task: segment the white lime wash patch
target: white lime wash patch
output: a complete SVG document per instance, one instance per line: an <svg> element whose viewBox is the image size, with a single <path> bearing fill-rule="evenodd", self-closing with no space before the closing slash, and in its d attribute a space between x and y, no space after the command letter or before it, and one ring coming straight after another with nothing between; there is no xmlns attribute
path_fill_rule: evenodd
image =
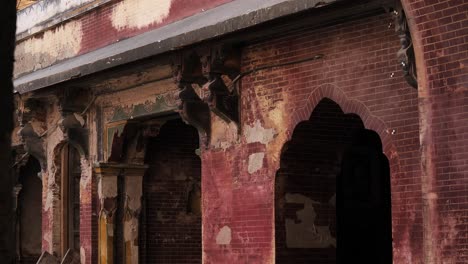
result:
<svg viewBox="0 0 468 264"><path fill-rule="evenodd" d="M250 143L259 142L266 145L268 143L273 140L277 133L276 133L275 129L272 128L268 129L264 128L259 120L256 120L254 124L252 126L246 125L244 131L244 137L247 143Z"/></svg>
<svg viewBox="0 0 468 264"><path fill-rule="evenodd" d="M160 23L169 15L172 2L172 0L124 0L117 5L113 10L112 15L112 23L113 27L119 30L127 28L138 29L143 28L152 24L156 24Z"/></svg>
<svg viewBox="0 0 468 264"><path fill-rule="evenodd" d="M54 29L45 31L42 37L38 38L29 38L24 41L19 43L16 47L15 54L15 75L22 73L40 69L49 66L58 61L76 56L81 48L82 37L83 35L81 22L73 21L72 22L59 26Z"/></svg>
<svg viewBox="0 0 468 264"><path fill-rule="evenodd" d="M229 245L231 242L232 237L231 233L231 229L227 226L223 226L218 233L216 237L216 244L221 245Z"/></svg>
<svg viewBox="0 0 468 264"><path fill-rule="evenodd" d="M96 1L97 0L58 0L54 1L40 1L17 13L17 28L16 32L21 33L27 31L36 26L38 26L53 17L63 13L67 11Z"/></svg>
<svg viewBox="0 0 468 264"><path fill-rule="evenodd" d="M257 153L254 153L250 155L249 154L248 167L248 171L250 174L254 173L259 170L263 167L263 162L265 155L265 153L261 152Z"/></svg>

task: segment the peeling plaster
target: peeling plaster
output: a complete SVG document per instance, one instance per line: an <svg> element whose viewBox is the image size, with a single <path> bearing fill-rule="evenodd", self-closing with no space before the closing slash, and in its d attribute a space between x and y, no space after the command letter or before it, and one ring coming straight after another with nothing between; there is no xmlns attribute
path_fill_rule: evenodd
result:
<svg viewBox="0 0 468 264"><path fill-rule="evenodd" d="M124 235L125 241L133 241L138 238L138 219L134 217L129 218L131 219L127 219L125 220L124 231Z"/></svg>
<svg viewBox="0 0 468 264"><path fill-rule="evenodd" d="M157 24L162 22L169 15L171 6L172 0L160 0L156 1L152 0L124 0L119 3L113 10L112 15L112 23L113 27L119 30L127 28L133 28L140 29L148 26L155 23Z"/></svg>
<svg viewBox="0 0 468 264"><path fill-rule="evenodd" d="M256 120L253 126L246 125L244 131L244 139L245 137L247 143L250 143L259 142L266 145L267 144L272 141L277 134L277 133L274 128L267 129L263 128L260 121Z"/></svg>
<svg viewBox="0 0 468 264"><path fill-rule="evenodd" d="M216 115L217 114L212 113L211 116L212 123L211 130L211 144L212 148L217 149L221 149L225 150L238 142L239 138L238 131L238 127L235 122L226 123L226 122Z"/></svg>
<svg viewBox="0 0 468 264"><path fill-rule="evenodd" d="M330 246L336 247L336 238L332 237L329 226L318 226L314 224L317 215L312 205L321 203L312 200L304 195L298 194L291 194L287 193L285 197L287 203L304 204L304 209L296 211L297 218L301 221L298 223L293 219L285 219L286 229L286 243L289 248L326 248Z"/></svg>
<svg viewBox="0 0 468 264"><path fill-rule="evenodd" d="M87 190L91 189L92 171L92 167L86 158L81 158L80 163L81 161L81 168L80 189L80 199L80 203L90 203L91 201L91 195ZM87 195L82 195L85 194Z"/></svg>
<svg viewBox="0 0 468 264"><path fill-rule="evenodd" d="M125 185L127 197L127 203L128 209L133 210L131 211L136 211L140 210L141 206L142 185L142 181L141 177L136 176L134 177L126 177L125 180L126 181Z"/></svg>
<svg viewBox="0 0 468 264"><path fill-rule="evenodd" d="M117 197L117 177L102 177L99 184L98 185L98 194L100 199L109 198L113 198Z"/></svg>
<svg viewBox="0 0 468 264"><path fill-rule="evenodd" d="M227 226L223 226L218 233L216 237L216 244L221 245L229 245L231 242L232 237L231 234L231 228Z"/></svg>
<svg viewBox="0 0 468 264"><path fill-rule="evenodd" d="M42 24L49 19L50 19L57 15L62 14L65 12L92 2L94 2L97 0L64 0L60 1L41 1L19 12L18 13L17 24L17 28L16 32L19 33L24 32L30 30L34 27Z"/></svg>
<svg viewBox="0 0 468 264"><path fill-rule="evenodd" d="M257 153L256 153L249 155L248 167L248 171L250 174L254 173L259 170L263 167L263 162L265 155L265 153L261 152Z"/></svg>
<svg viewBox="0 0 468 264"><path fill-rule="evenodd" d="M86 249L85 251L84 247L80 247L80 262L82 263L86 263Z"/></svg>
<svg viewBox="0 0 468 264"><path fill-rule="evenodd" d="M43 36L35 38L30 38L18 44L17 44L15 52L15 77L22 73L34 71L51 65L58 61L75 56L77 55L81 48L82 34L82 26L81 22L74 21L44 32Z"/></svg>
<svg viewBox="0 0 468 264"><path fill-rule="evenodd" d="M113 237L114 235L114 225L111 223L107 223L107 234L109 237Z"/></svg>

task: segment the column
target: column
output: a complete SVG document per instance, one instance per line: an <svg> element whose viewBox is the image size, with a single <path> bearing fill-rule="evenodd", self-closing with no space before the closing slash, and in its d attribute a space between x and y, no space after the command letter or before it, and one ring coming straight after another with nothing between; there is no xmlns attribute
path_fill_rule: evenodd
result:
<svg viewBox="0 0 468 264"><path fill-rule="evenodd" d="M142 187L143 177L148 166L146 165L127 165L124 171L124 191L125 195L124 212L123 222L124 248L125 264L135 264L139 263L139 250L138 246L139 234L139 217L141 209Z"/></svg>
<svg viewBox="0 0 468 264"><path fill-rule="evenodd" d="M110 264L114 263L113 257L114 255L114 239L115 213L117 206L117 202L118 188L117 184L118 176L122 171L122 166L118 164L106 163L99 163L95 165L94 170L97 176L98 184L98 195L100 203L100 207L98 229L98 252L99 264Z"/></svg>

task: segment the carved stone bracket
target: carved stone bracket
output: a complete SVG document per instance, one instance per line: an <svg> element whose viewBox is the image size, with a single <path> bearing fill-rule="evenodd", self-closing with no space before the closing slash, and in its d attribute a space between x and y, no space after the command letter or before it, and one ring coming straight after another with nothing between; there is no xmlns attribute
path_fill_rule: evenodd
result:
<svg viewBox="0 0 468 264"><path fill-rule="evenodd" d="M85 108L88 101L88 94L82 89L75 89L68 87L67 88L60 90L56 95L58 102L59 110L61 117L57 125L62 131L67 139L72 141L80 146L87 155L88 151L88 131L85 127L85 120L81 113Z"/></svg>
<svg viewBox="0 0 468 264"><path fill-rule="evenodd" d="M111 141L108 145L108 162L125 162L131 164L143 164L146 151L147 140L151 137L156 137L159 133L160 128L165 122L165 120L153 120L142 122L134 121L130 121L120 122L114 125L109 124L106 129L107 136L107 140Z"/></svg>
<svg viewBox="0 0 468 264"><path fill-rule="evenodd" d="M398 62L400 63L406 80L412 87L417 88L418 84L414 50L412 40L410 33L406 16L402 7L400 1L397 1L395 8L394 6L393 14L395 21L395 31L399 36L401 48L397 53Z"/></svg>
<svg viewBox="0 0 468 264"><path fill-rule="evenodd" d="M235 122L237 125L239 121L238 100L238 90L232 87L231 83L240 74L240 52L236 49L225 46L215 46L196 52L192 51L177 58L173 64L173 71L174 79L179 89L176 95L178 102L178 111L183 120L187 123L192 125L198 129L201 141L206 147L210 139L211 127L211 123L210 112L212 112L227 122Z"/></svg>
<svg viewBox="0 0 468 264"><path fill-rule="evenodd" d="M41 134L42 130L46 127L45 122L45 109L41 105L41 103L37 100L31 99L27 99L21 103L18 107L18 120L21 127L18 132L17 132L23 144L25 151L37 159L39 162L42 170L46 169L47 164L45 148L45 143L43 139Z"/></svg>

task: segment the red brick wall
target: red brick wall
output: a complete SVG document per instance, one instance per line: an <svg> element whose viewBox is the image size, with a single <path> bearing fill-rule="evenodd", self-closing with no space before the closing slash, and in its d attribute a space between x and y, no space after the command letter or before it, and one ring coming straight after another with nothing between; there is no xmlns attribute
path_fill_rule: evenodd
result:
<svg viewBox="0 0 468 264"><path fill-rule="evenodd" d="M468 167L466 161L468 157L468 124L467 120L468 112L468 72L466 68L468 60L468 20L467 15L468 5L467 1L459 0L436 1L402 0L403 4L406 11L415 48L418 73L420 115L422 120L421 133L421 152L423 156L422 185L424 203L427 209L423 224L427 238L425 242L425 253L426 263L468 263L468 248L466 247L468 234L468 193L466 189L468 185Z"/></svg>
<svg viewBox="0 0 468 264"><path fill-rule="evenodd" d="M362 121L356 115L345 115L335 103L328 99L323 99L315 109L312 114L310 121L300 123L295 129L291 140L286 144L286 148L281 156L280 167L276 176L275 197L275 221L276 263L336 263L336 246L329 245L325 248L296 248L288 247L286 241L286 235L285 218L294 219L300 222L296 211L304 209L304 204L290 203L284 200L284 194L301 194L318 203L312 205L316 216L314 226L328 226L332 235L336 240L336 207L329 203L336 194L336 181L340 171L341 159L342 154L350 144L354 133L363 126Z"/></svg>
<svg viewBox="0 0 468 264"><path fill-rule="evenodd" d="M323 59L264 70L243 77L241 92L241 121L243 130L258 123L265 129L272 129L276 136L268 141L249 141L245 135L229 149L212 149L203 153L203 187L204 193L203 206L205 263L268 263L274 259L274 176L279 166L279 155L284 142L290 138L296 124L309 118L314 108L322 98L327 97L338 103L345 113L358 113L366 128L376 131L381 137L386 155L390 160L392 179L392 196L394 251L395 263L422 263L421 193L418 112L417 91L406 84L395 58L399 47L398 39L389 23L393 21L387 14L360 19L321 29L284 33L270 40L246 46L243 53L243 71L262 66L297 60L323 53ZM258 152L265 152L262 168L253 173L248 172L249 155ZM216 244L216 235L225 224L232 229L232 241L228 246Z"/></svg>
<svg viewBox="0 0 468 264"><path fill-rule="evenodd" d="M201 162L195 151L198 147L198 133L193 127L186 125L180 120L169 121L162 127L159 135L150 141L147 150L146 164L150 166L144 178L143 192L144 196L144 216L142 220L142 240L140 244L142 263L201 263L201 218L200 214L189 212L188 205L190 192L193 184L200 184L201 170Z"/></svg>
<svg viewBox="0 0 468 264"><path fill-rule="evenodd" d="M113 10L120 1L114 1L114 3L102 6L97 8L91 12L79 18L83 27L83 39L80 54L86 53L88 52L113 43L142 33L171 23L193 15L231 1L233 0L219 0L211 1L203 0L191 1L188 6L184 0L172 0L171 7L168 17L164 18L161 23L155 23L143 28L135 29L122 29L120 30L113 27L111 17Z"/></svg>
<svg viewBox="0 0 468 264"><path fill-rule="evenodd" d="M84 263L97 263L97 258L98 254L97 250L98 236L98 221L97 217L98 213L97 204L98 200L97 189L97 180L95 175L87 174L86 171L84 176L82 172L82 177L87 177L86 184L84 188L81 189L80 204L80 242L81 246L84 250ZM90 166L87 162L84 167L82 163L82 170L91 171L87 166Z"/></svg>

